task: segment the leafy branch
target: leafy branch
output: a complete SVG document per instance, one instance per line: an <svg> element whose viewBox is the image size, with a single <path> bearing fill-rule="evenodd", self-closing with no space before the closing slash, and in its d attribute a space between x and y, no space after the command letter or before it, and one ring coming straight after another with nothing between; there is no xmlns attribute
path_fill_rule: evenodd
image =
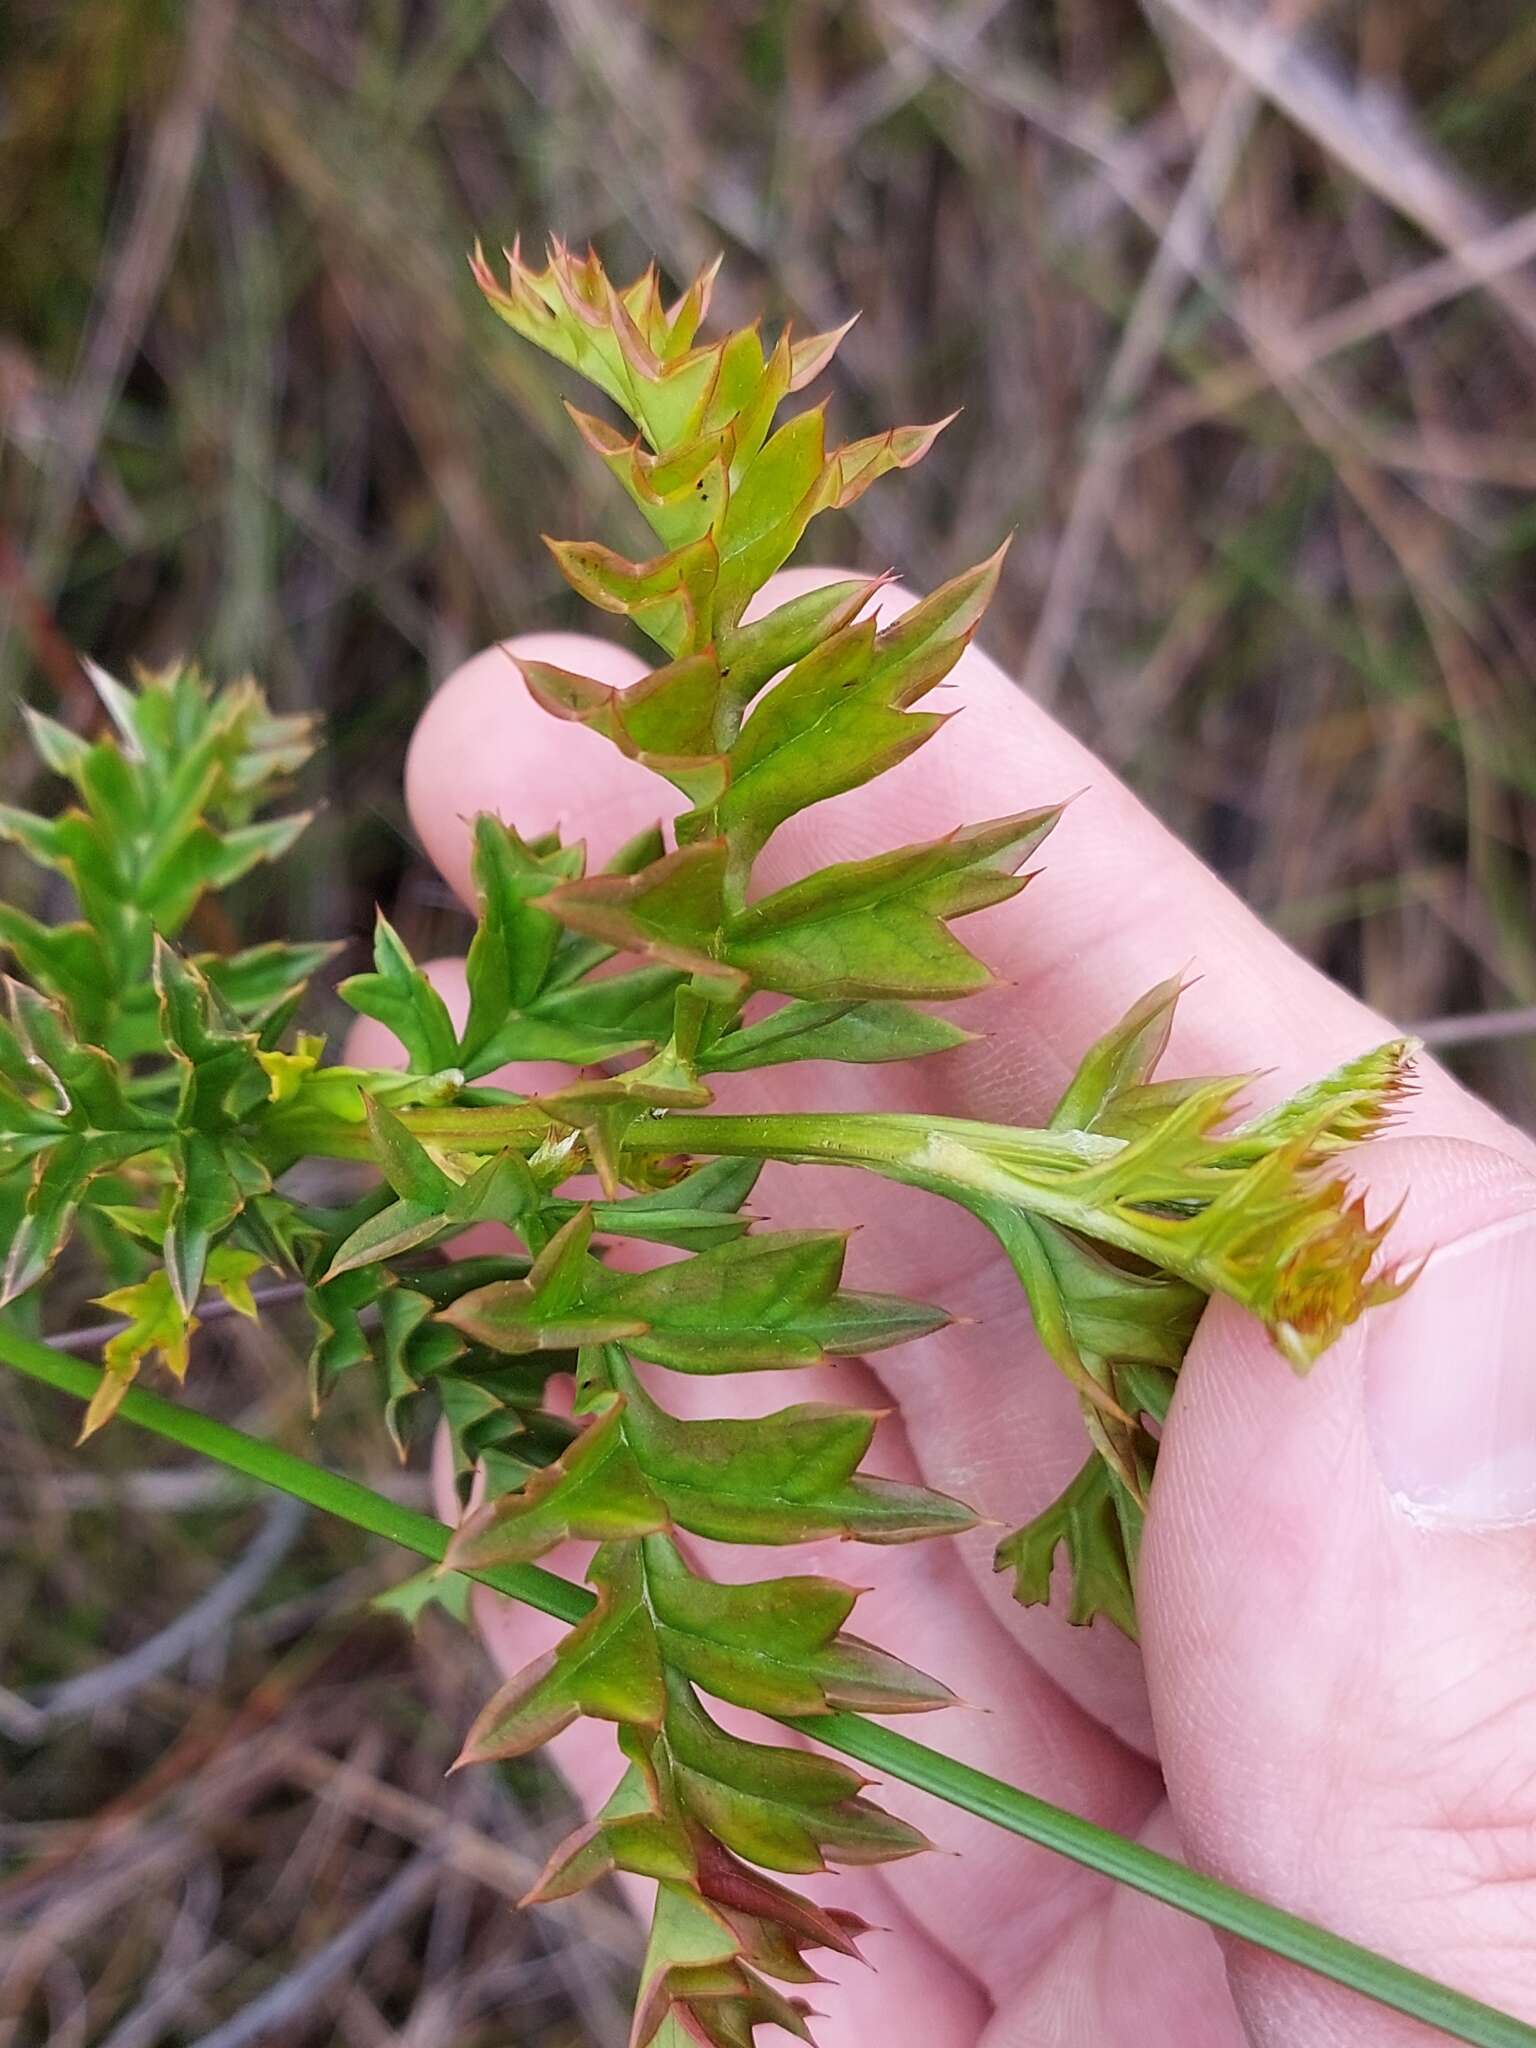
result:
<svg viewBox="0 0 1536 2048"><path fill-rule="evenodd" d="M785 1725L855 1760L1161 1901L1237 1938L1248 1941L1476 2048L1532 2048L1536 2029L1300 1918L1241 1892L853 1713L837 1712L809 1720L783 1716ZM124 1420L440 1565L446 1560L453 1534L443 1524L349 1479L192 1410L134 1388L119 1410ZM465 1566L458 1575L570 1624L580 1624L592 1609L593 1595L536 1565ZM88 1404L101 1377L88 1365L0 1328L0 1363Z"/></svg>
<svg viewBox="0 0 1536 2048"><path fill-rule="evenodd" d="M76 801L56 817L0 805L0 834L68 882L81 913L75 921L48 925L11 904L0 904L0 941L33 984L69 1007L81 1036L125 1057L158 1045L150 980L155 935L175 939L208 897L290 850L311 820L307 811L264 820L258 817L315 750L314 722L306 716L275 716L251 679L214 691L195 667L142 674L129 689L92 662L85 666L111 724L101 738L87 739L29 707L25 713L29 734L44 765L70 785ZM295 994L335 949L282 943L198 958L222 998L244 1019L266 1018Z"/></svg>
<svg viewBox="0 0 1536 2048"><path fill-rule="evenodd" d="M521 665L532 695L669 781L689 807L593 871L584 848L483 815L472 823L477 911L461 1023L382 915L369 968L342 982L341 997L399 1038L402 1073L341 1066L297 1017L325 947L183 951L216 892L291 845L305 818L256 815L309 752L308 726L271 715L251 683L216 692L193 669L98 686L115 729L91 743L34 719L37 746L77 799L58 817L0 811L0 830L71 884L80 916L57 927L0 907L0 936L19 972L0 1039L0 1211L8 1225L7 1302L33 1289L77 1236L115 1283L102 1299L125 1314L85 1420L152 1413L129 1383L150 1356L183 1375L205 1288L246 1312L263 1265L303 1281L314 1403L353 1371L373 1372L384 1424L402 1451L433 1418L446 1430L462 1495L480 1479L481 1503L426 1553L563 1615L571 1633L491 1700L468 1735L465 1762L523 1754L581 1715L615 1727L621 1776L603 1810L556 1853L541 1888L554 1898L617 1869L655 1878L659 1895L633 2040L747 2048L762 2023L804 2034L808 1949L856 1950L864 1927L784 1882L838 1862L879 1862L923 1847L844 1764L729 1733L709 1701L775 1715L1038 1835L1047 1809L856 1720L943 1706L947 1688L849 1631L854 1589L804 1574L717 1585L701 1571L692 1538L774 1548L826 1535L881 1545L943 1538L974 1525L965 1504L878 1475L878 1416L805 1402L752 1421L671 1413L666 1377L800 1369L931 1335L943 1310L844 1287L841 1234L762 1230L747 1206L762 1161L847 1164L922 1188L981 1217L1020 1278L1046 1349L1080 1398L1088 1463L1060 1499L998 1548L1022 1600L1045 1600L1059 1550L1073 1570L1069 1619L1134 1629L1135 1554L1163 1414L1203 1301L1218 1292L1254 1311L1298 1371L1402 1284L1334 1157L1383 1125L1404 1088L1411 1047L1387 1046L1244 1124L1235 1080L1159 1081L1177 988L1156 989L1089 1052L1047 1127L1033 1131L939 1117L716 1113L713 1077L802 1061L941 1057L969 1035L934 1010L988 987L991 973L954 929L968 914L1019 896L1059 809L1030 809L762 887L758 862L783 827L911 757L945 722L930 700L968 647L998 581L1002 550L886 624L869 611L883 578L848 580L759 612L753 604L815 519L924 455L942 422L836 443L821 405L777 416L833 357L840 335L699 338L713 273L668 302L653 270L624 287L557 244L542 271L510 252L505 283L475 258L489 304L514 329L590 381L618 418L572 417L655 541L636 559L587 540L549 543L571 587L650 637L662 659L628 691L537 661ZM1217 1889L1057 1828L1070 1850L1217 1918ZM371 1163L378 1182L359 1196L300 1195L291 1168L328 1157ZM589 1600L536 1568L567 1537L596 1543ZM497 1069L524 1060L565 1062L569 1083L535 1099L493 1085ZM314 1472L318 1497L381 1529L357 1490ZM495 1224L505 1249L457 1257L457 1235ZM229 1440L189 1415L184 1438L231 1455ZM293 1476L272 1451L254 1461L281 1485ZM0 1356L39 1360L0 1331Z"/></svg>

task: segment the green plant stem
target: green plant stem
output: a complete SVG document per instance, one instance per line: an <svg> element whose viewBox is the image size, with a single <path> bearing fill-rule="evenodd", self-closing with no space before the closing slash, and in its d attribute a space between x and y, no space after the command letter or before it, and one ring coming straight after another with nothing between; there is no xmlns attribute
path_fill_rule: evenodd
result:
<svg viewBox="0 0 1536 2048"><path fill-rule="evenodd" d="M640 1156L680 1154L758 1158L796 1163L849 1165L971 1205L994 1201L1017 1201L1026 1188L1031 1209L1071 1229L1089 1221L1072 1180L1086 1167L1105 1165L1127 1150L1127 1140L1086 1132L1006 1128L963 1119L885 1112L732 1114L672 1112L637 1123L625 1134L625 1151ZM1091 1219L1095 1235L1135 1252L1147 1249L1136 1234L1120 1228L1112 1209L1096 1208Z"/></svg>
<svg viewBox="0 0 1536 2048"><path fill-rule="evenodd" d="M1250 1943L1276 1954L1476 2048L1536 2048L1536 2028L1322 1929L862 1717L838 1714L784 1719L784 1726ZM435 1519L387 1500L368 1488L179 1405L133 1387L118 1410L120 1418L437 1562L446 1554L450 1531ZM580 1620L594 1604L591 1592L534 1565L513 1565L469 1571L465 1576L570 1624ZM0 1327L0 1363L87 1403L100 1381L97 1369Z"/></svg>
<svg viewBox="0 0 1536 2048"><path fill-rule="evenodd" d="M1122 1153L1126 1140L1073 1131L1028 1130L942 1116L925 1117L897 1112L713 1113L671 1112L635 1126L626 1136L626 1149L643 1155L674 1152L768 1157L804 1163L856 1164L882 1171L905 1172L922 1146L946 1135L979 1144L1006 1140L1010 1158L1043 1182Z"/></svg>
<svg viewBox="0 0 1536 2048"><path fill-rule="evenodd" d="M290 1494L313 1507L438 1563L446 1555L451 1531L437 1519L404 1506L343 1475L334 1473L223 1423L134 1387L130 1388L116 1414L124 1420L264 1484ZM584 1588L532 1565L511 1565L466 1574L497 1591L572 1624L580 1620L594 1604L594 1596ZM0 1327L0 1362L87 1403L103 1377L98 1369Z"/></svg>

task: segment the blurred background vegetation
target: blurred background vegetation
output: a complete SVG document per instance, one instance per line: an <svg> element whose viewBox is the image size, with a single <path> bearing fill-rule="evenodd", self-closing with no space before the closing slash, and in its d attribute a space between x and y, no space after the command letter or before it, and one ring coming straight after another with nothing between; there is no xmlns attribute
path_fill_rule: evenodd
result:
<svg viewBox="0 0 1536 2048"><path fill-rule="evenodd" d="M1419 1024L1470 1080L1527 1123L1536 1109L1536 514L1536 15L1520 0L167 0L8 0L0 25L0 719L13 738L19 697L90 716L75 649L115 668L193 653L218 673L257 670L282 706L325 714L324 815L285 882L250 897L252 933L361 938L382 898L424 952L451 948L465 923L412 853L398 788L406 736L432 688L462 656L508 631L576 619L536 535L599 530L612 507L560 414L561 375L507 338L469 285L466 246L554 230L637 267L653 252L674 281L723 248L722 313L828 326L864 308L833 373L845 432L966 408L924 469L815 530L825 556L931 584L1019 529L988 643L1296 944L1401 1022ZM111 1431L87 1465L68 1456L69 1415L0 1387L0 2043L618 2042L632 1937L611 1901L515 1919L506 1909L560 1818L543 1778L440 1780L482 1676L473 1647L433 1613L414 1637L367 1602L401 1568L334 1531L278 1518ZM208 1331L226 1411L276 1434L304 1428L276 1335ZM345 1404L325 1422L327 1452L419 1494L421 1475L388 1473L374 1428ZM202 1598L180 1649L134 1665L134 1652ZM7 744L2 793L24 796L32 766Z"/></svg>

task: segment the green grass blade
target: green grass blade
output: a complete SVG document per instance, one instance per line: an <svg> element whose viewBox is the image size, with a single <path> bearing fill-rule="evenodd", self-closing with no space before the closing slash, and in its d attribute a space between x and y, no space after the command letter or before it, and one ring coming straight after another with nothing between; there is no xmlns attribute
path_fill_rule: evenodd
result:
<svg viewBox="0 0 1536 2048"><path fill-rule="evenodd" d="M849 1714L785 1721L805 1736L1180 1910L1228 1934L1254 1944L1476 2048L1536 2048L1536 2028L1306 1921L1243 1893L878 1724ZM368 1488L186 1408L133 1388L118 1411L120 1418L437 1562L447 1551L449 1531L435 1519L388 1500ZM465 1576L571 1624L582 1618L594 1601L589 1591L536 1566L520 1565L471 1572ZM0 1328L0 1363L88 1403L100 1380L96 1368Z"/></svg>
<svg viewBox="0 0 1536 2048"><path fill-rule="evenodd" d="M785 1722L817 1741L1182 1911L1433 2027L1455 2040L1493 2048L1527 2048L1536 2041L1535 2028L1305 1920L1235 1889L859 1716L843 1715Z"/></svg>
<svg viewBox="0 0 1536 2048"><path fill-rule="evenodd" d="M313 1507L438 1563L443 1561L451 1531L437 1519L397 1503L359 1483L199 1413L134 1387L127 1392L116 1416L254 1480L292 1495ZM499 1592L574 1625L593 1606L593 1595L585 1588L534 1566L518 1565L465 1574ZM102 1376L96 1368L0 1327L0 1363L88 1403Z"/></svg>

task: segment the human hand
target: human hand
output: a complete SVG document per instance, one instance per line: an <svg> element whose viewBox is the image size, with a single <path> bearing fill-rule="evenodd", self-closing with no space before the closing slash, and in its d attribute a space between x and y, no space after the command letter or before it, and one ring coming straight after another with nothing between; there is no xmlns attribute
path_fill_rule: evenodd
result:
<svg viewBox="0 0 1536 2048"><path fill-rule="evenodd" d="M1394 1252L1438 1251L1409 1296L1356 1326L1301 1383L1241 1313L1213 1303L1190 1350L1164 1440L1140 1570L1141 1655L1107 1627L1070 1631L1055 1612L1019 1609L990 1566L995 1529L900 1554L861 1550L859 1628L989 1711L946 1713L937 1746L1530 2019L1536 2011L1536 1147L1430 1064L1400 1130L1353 1162L1377 1213L1404 1199ZM783 830L761 865L773 887L805 870L1088 789L1052 836L1046 872L1022 902L979 914L965 936L1002 979L960 1014L985 1042L909 1068L803 1068L739 1077L727 1105L916 1109L1020 1123L1041 1119L1084 1048L1150 985L1186 964L1200 976L1180 1007L1167 1072L1265 1071L1252 1096L1267 1101L1386 1036L1389 1028L1276 940L1096 762L973 648L953 674L954 720L912 761ZM1222 1954L1205 1928L898 1785L880 1797L957 1854L838 1876L834 1897L896 1935L873 1946L874 1974L830 1959L817 2038L828 2048L872 2041L952 2048L1362 2043L1371 2048L1429 2038L1423 2030L1251 1949ZM835 1368L838 1396L864 1380L895 1406L875 1467L931 1483L1011 1526L1050 1500L1081 1461L1081 1428L1069 1390L1040 1354L1013 1272L975 1220L921 1195L833 1170L767 1170L760 1202L779 1224L867 1224L849 1254L850 1283L934 1299L967 1321L864 1365ZM529 833L592 820L599 858L667 808L665 787L584 729L551 720L528 700L503 649L462 667L431 702L410 749L407 796L420 839L454 887L468 896L469 816L490 808ZM639 661L594 639L529 635L514 650L620 684L643 672ZM618 1774L610 1732L581 1722L555 1752L583 1798L601 1800ZM499 1664L519 1668L557 1632L542 1618L486 1597L480 1620ZM708 1383L709 1404L772 1405L761 1381ZM824 578L790 571L769 588L771 603ZM361 1025L352 1056L381 1058L378 1027ZM438 966L450 1007L463 974Z"/></svg>

